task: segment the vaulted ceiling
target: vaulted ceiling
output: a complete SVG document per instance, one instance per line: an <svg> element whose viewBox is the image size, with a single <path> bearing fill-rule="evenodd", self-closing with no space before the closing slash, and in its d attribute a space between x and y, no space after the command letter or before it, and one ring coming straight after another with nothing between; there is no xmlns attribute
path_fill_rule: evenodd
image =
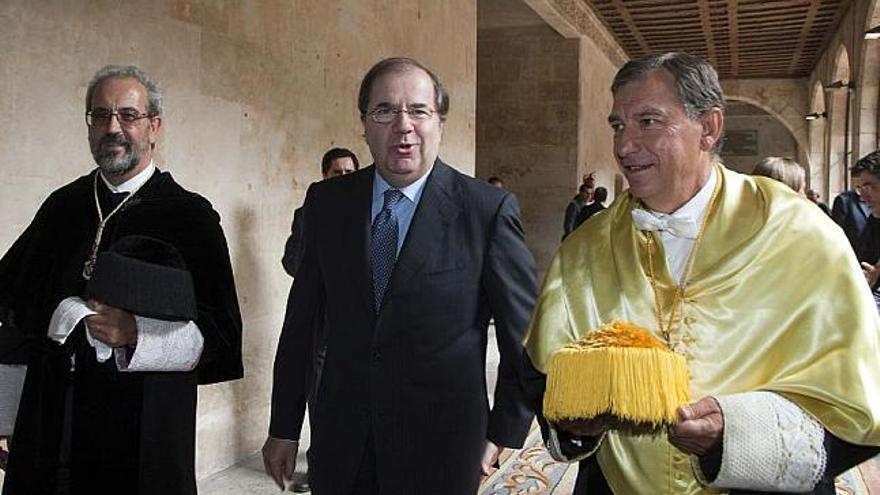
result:
<svg viewBox="0 0 880 495"><path fill-rule="evenodd" d="M792 78L808 76L828 44L851 2L842 0L581 0L595 13L630 57L634 58L650 53L669 51L685 51L706 57L724 78Z"/></svg>

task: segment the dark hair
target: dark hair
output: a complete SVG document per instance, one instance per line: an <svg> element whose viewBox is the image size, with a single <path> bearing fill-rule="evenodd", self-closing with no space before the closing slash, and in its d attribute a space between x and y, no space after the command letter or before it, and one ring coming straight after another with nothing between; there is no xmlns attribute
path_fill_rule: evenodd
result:
<svg viewBox="0 0 880 495"><path fill-rule="evenodd" d="M604 202L607 198L608 192L605 187L597 187L594 191L593 196L593 200L597 202Z"/></svg>
<svg viewBox="0 0 880 495"><path fill-rule="evenodd" d="M579 188L578 191L579 193L588 191L593 188L592 187L586 184L582 184Z"/></svg>
<svg viewBox="0 0 880 495"><path fill-rule="evenodd" d="M361 82L358 99L358 108L362 119L367 115L370 95L373 83L380 77L391 72L401 72L407 70L418 69L424 71L431 79L434 87L436 111L441 121L445 121L449 108L449 97L446 91L435 74L414 59L397 57L383 59L371 67Z"/></svg>
<svg viewBox="0 0 880 495"><path fill-rule="evenodd" d="M323 155L321 163L321 170L323 175L326 175L330 168L334 160L341 158L351 158L354 164L355 170L359 170L359 162L355 154L347 148L334 147L329 150Z"/></svg>
<svg viewBox="0 0 880 495"><path fill-rule="evenodd" d="M492 176L487 179L487 182L494 185L494 184L499 183L503 184L503 183L502 179L496 176Z"/></svg>
<svg viewBox="0 0 880 495"><path fill-rule="evenodd" d="M857 161L850 169L852 175L857 175L865 171L871 172L875 176L880 177L880 150L876 150L870 153L869 153Z"/></svg>
<svg viewBox="0 0 880 495"><path fill-rule="evenodd" d="M87 89L85 100L85 107L87 112L91 110L92 98L97 87L103 82L108 79L115 78L131 78L136 80L143 85L146 91L147 105L147 113L155 116L162 115L163 109L163 90L161 82L157 79L147 74L137 67L132 65L126 66L107 65L97 71L89 83Z"/></svg>
<svg viewBox="0 0 880 495"><path fill-rule="evenodd" d="M668 52L647 56L627 62L616 74L611 87L612 93L616 93L618 89L632 82L641 80L654 70L665 69L675 78L679 99L683 106L686 114L690 119L695 120L714 107L724 112L725 103L717 72L705 59L682 52ZM715 143L713 152L720 153L722 139Z"/></svg>

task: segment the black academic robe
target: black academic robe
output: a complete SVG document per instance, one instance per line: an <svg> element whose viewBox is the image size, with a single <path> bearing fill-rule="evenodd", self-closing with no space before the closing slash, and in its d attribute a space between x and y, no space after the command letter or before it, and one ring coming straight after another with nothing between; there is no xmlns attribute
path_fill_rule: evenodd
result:
<svg viewBox="0 0 880 495"><path fill-rule="evenodd" d="M100 251L125 235L144 235L165 241L178 248L193 276L198 312L197 324L206 341L198 366L193 372L120 373L111 359L102 364L97 362L94 351L84 339L84 326L80 323L62 347L45 336L51 316L61 299L83 295L85 283L81 272L98 227L93 188L95 171L53 192L39 210L33 221L0 262L0 363L28 363L28 369L10 451L11 455L3 491L5 495L54 493L59 459L67 457L71 472L70 485L72 494L128 493L133 494L196 494L194 470L196 385L240 378L243 374L241 358L241 320L225 238L217 214L206 199L179 186L167 172L158 172L106 223ZM109 191L99 178L97 184L105 215L109 210ZM71 356L75 356L75 371L70 371Z"/></svg>

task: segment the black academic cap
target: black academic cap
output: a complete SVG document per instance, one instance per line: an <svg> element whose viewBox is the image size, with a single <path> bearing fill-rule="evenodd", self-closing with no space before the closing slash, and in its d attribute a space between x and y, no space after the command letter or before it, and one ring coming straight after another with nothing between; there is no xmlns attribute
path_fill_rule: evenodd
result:
<svg viewBox="0 0 880 495"><path fill-rule="evenodd" d="M121 238L98 256L93 274L86 286L86 299L93 299L114 307L120 308L141 316L172 321L197 320L196 298L192 278L180 253L174 246L164 241L150 237L133 235Z"/></svg>

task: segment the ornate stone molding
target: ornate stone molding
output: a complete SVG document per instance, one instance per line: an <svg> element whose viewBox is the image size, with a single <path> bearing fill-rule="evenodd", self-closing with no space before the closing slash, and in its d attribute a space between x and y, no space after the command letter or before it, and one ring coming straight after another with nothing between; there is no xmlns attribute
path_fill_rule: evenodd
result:
<svg viewBox="0 0 880 495"><path fill-rule="evenodd" d="M621 65L629 59L614 37L590 9L583 0L523 0L554 29L566 38L588 37L615 65Z"/></svg>

